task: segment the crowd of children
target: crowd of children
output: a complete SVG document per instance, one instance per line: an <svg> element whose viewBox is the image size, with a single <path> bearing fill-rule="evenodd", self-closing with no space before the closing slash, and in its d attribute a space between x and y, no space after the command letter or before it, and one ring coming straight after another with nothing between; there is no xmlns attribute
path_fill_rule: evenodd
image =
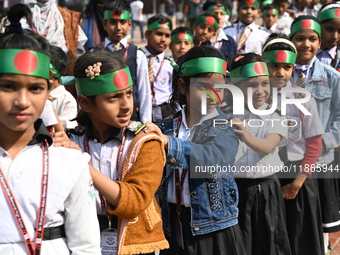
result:
<svg viewBox="0 0 340 255"><path fill-rule="evenodd" d="M125 0L107 0L100 2L103 17L101 26L107 35L99 44L84 51L85 35L76 21L72 22L74 38L69 38L67 14L52 0L24 0L8 9L6 26L0 36L0 178L0 254L103 254L107 255L146 254L221 255L323 255L330 249L329 233L340 231L339 151L340 143L340 3L327 1L287 0L238 0L236 12L238 16L235 21L225 19L231 15L230 5L221 0L207 0L201 6L201 13L190 19L191 27L178 26L167 16L157 14L146 20L146 46L139 47L130 41L128 34L133 22L130 4ZM172 51L171 56L167 56L167 47Z"/></svg>

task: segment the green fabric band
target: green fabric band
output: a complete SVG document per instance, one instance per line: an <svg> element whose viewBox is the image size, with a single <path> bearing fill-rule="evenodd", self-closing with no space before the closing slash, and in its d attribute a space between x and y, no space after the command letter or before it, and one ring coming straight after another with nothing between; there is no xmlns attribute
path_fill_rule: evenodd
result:
<svg viewBox="0 0 340 255"><path fill-rule="evenodd" d="M51 62L50 64L50 70L52 70L54 78L60 80L61 79L61 75L59 71L58 71L54 65L53 66Z"/></svg>
<svg viewBox="0 0 340 255"><path fill-rule="evenodd" d="M50 57L46 54L34 51L29 50L17 49L0 49L0 56L1 59L0 64L0 73L4 73L17 74L27 75L39 77L49 80L50 78L50 67L49 69L50 61Z"/></svg>
<svg viewBox="0 0 340 255"><path fill-rule="evenodd" d="M245 5L250 5L256 7L258 10L260 7L260 5L258 1L256 0L243 0L239 1L239 7L241 7Z"/></svg>
<svg viewBox="0 0 340 255"><path fill-rule="evenodd" d="M206 11L212 11L217 9L221 9L224 10L224 11L226 15L227 11L225 7L226 6L221 5L223 4L218 3L214 5L211 5L208 7Z"/></svg>
<svg viewBox="0 0 340 255"><path fill-rule="evenodd" d="M263 7L269 4L273 4L273 0L266 0L261 3L261 7Z"/></svg>
<svg viewBox="0 0 340 255"><path fill-rule="evenodd" d="M214 28L215 31L219 30L218 29L218 21L216 21L216 19L212 16L210 16L200 15L196 20L195 24L197 25L202 24L208 25Z"/></svg>
<svg viewBox="0 0 340 255"><path fill-rule="evenodd" d="M179 71L179 72L182 77L203 73L219 73L223 75L226 75L227 63L225 60L219 58L209 57L201 57L203 58L198 58L187 61L182 65Z"/></svg>
<svg viewBox="0 0 340 255"><path fill-rule="evenodd" d="M119 91L127 88L133 85L133 83L130 72L129 67L122 68L124 69L98 76L93 79L87 77L85 78L76 78L76 84L77 94L79 95L92 96L110 93Z"/></svg>
<svg viewBox="0 0 340 255"><path fill-rule="evenodd" d="M231 79L233 83L236 83L244 79L253 77L262 76L269 76L268 68L267 67L267 63L263 62L254 62L239 67L235 69L230 72Z"/></svg>
<svg viewBox="0 0 340 255"><path fill-rule="evenodd" d="M170 30L171 30L170 27L170 26L168 22L164 23L160 23L157 21L154 22L149 25L148 26L148 31L152 31L159 28L166 28Z"/></svg>
<svg viewBox="0 0 340 255"><path fill-rule="evenodd" d="M297 56L297 54L291 51L285 50L276 50L272 51L267 51L262 53L262 56L266 58L269 62L270 63L287 63L293 65L295 64Z"/></svg>
<svg viewBox="0 0 340 255"><path fill-rule="evenodd" d="M263 15L274 15L278 16L279 14L278 10L276 9L267 9L263 11Z"/></svg>
<svg viewBox="0 0 340 255"><path fill-rule="evenodd" d="M294 34L299 31L305 29L309 29L315 31L319 36L321 39L321 27L319 23L313 20L309 19L304 19L306 20L301 20L291 25L291 30L290 37L293 37Z"/></svg>
<svg viewBox="0 0 340 255"><path fill-rule="evenodd" d="M319 13L317 17L320 22L322 22L329 19L339 19L340 17L340 8L332 8L319 12Z"/></svg>
<svg viewBox="0 0 340 255"><path fill-rule="evenodd" d="M104 20L114 19L125 20L130 20L131 18L131 13L129 11L125 10L120 13L117 12L112 10L105 10L104 13Z"/></svg>
<svg viewBox="0 0 340 255"><path fill-rule="evenodd" d="M193 37L189 34L184 32L181 32L177 33L173 35L172 35L171 39L171 43L175 42L173 41L182 40L189 40L193 45Z"/></svg>

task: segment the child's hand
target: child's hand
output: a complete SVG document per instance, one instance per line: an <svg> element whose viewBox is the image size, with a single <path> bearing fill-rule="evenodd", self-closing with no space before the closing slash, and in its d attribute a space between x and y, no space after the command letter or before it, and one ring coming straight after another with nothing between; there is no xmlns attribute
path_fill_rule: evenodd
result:
<svg viewBox="0 0 340 255"><path fill-rule="evenodd" d="M147 127L147 129L143 132L148 133L153 132L157 134L163 141L164 145L164 149L166 149L167 151L168 145L168 140L167 136L163 134L159 127L153 123L147 122L145 123L144 123Z"/></svg>
<svg viewBox="0 0 340 255"><path fill-rule="evenodd" d="M67 135L64 131L58 131L60 132L56 132L54 137L53 139L53 143L55 147L60 147L60 146L72 149L76 149L80 151L82 151L80 147L74 142L69 139Z"/></svg>
<svg viewBox="0 0 340 255"><path fill-rule="evenodd" d="M295 179L290 183L286 185L281 188L283 197L285 199L295 199L299 191L307 177L307 174L303 172L299 173L298 173Z"/></svg>
<svg viewBox="0 0 340 255"><path fill-rule="evenodd" d="M246 143L250 135L250 134L247 130L245 126L244 126L242 121L238 118L233 118L232 121L232 125L237 127L238 128L233 130L240 135L240 137L241 141Z"/></svg>
<svg viewBox="0 0 340 255"><path fill-rule="evenodd" d="M336 148L335 149L336 152L340 152L340 146Z"/></svg>

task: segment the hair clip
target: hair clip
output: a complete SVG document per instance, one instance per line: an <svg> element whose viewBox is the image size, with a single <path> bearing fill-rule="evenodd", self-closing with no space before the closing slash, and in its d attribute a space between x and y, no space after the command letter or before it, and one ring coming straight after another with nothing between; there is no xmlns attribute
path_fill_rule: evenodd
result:
<svg viewBox="0 0 340 255"><path fill-rule="evenodd" d="M238 56L234 59L234 62L236 62L245 57L242 55L240 55Z"/></svg>
<svg viewBox="0 0 340 255"><path fill-rule="evenodd" d="M98 62L96 63L92 66L88 66L87 70L86 68L85 70L86 76L92 79L93 79L98 76L99 76L101 71L100 66L101 68L102 64L101 62Z"/></svg>

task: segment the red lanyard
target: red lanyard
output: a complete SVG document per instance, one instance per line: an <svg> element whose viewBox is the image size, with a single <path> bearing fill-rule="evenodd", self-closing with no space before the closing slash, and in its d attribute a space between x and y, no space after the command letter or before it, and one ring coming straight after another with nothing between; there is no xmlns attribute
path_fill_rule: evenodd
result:
<svg viewBox="0 0 340 255"><path fill-rule="evenodd" d="M123 61L126 61L129 47L130 45L131 44L127 43L125 52L124 53L123 57Z"/></svg>
<svg viewBox="0 0 340 255"><path fill-rule="evenodd" d="M43 169L41 181L41 194L40 205L38 210L38 214L36 226L35 237L35 246L34 248L26 228L18 206L15 198L9 186L6 178L3 173L2 169L0 167L0 182L2 189L9 204L11 208L12 212L15 217L17 225L19 228L22 236L25 241L26 248L27 248L29 255L38 255L40 254L44 233L44 226L46 215L45 216L48 185L49 164L48 159L49 155L48 152L48 145L46 140L42 145L43 163L42 161Z"/></svg>
<svg viewBox="0 0 340 255"><path fill-rule="evenodd" d="M155 98L154 83L158 78L159 74L160 74L161 70L163 67L165 59L163 59L160 65L160 68L159 68L157 73L155 77L154 76L154 81L150 83L151 87L151 90L152 94L154 100Z"/></svg>

